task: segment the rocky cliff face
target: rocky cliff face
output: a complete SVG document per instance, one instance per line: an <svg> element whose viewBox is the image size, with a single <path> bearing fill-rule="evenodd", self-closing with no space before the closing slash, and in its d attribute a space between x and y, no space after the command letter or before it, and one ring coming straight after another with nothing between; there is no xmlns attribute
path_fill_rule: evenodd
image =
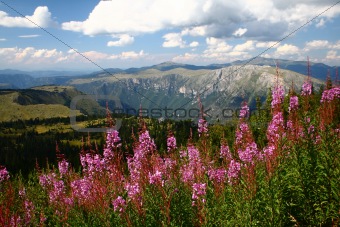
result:
<svg viewBox="0 0 340 227"><path fill-rule="evenodd" d="M148 110L169 108L173 110L182 109L198 108L197 100L199 96L206 110L211 109L210 113L220 111L224 108L238 108L243 100L250 102L257 96L264 97L270 88L277 82L284 86L286 92L294 84L296 91L300 91L302 83L306 80L306 76L287 70L279 70L279 76L276 76L276 69L269 66L248 65L243 67L239 66L232 66L215 70L191 70L178 68L166 71L161 71L154 69L143 71L136 74L117 74L111 75L99 74L91 78L75 79L69 82L69 84L88 94L101 95L106 95L118 98L124 108L133 108L138 109L141 104L143 108ZM312 79L315 87L321 86L322 81L316 79Z"/></svg>

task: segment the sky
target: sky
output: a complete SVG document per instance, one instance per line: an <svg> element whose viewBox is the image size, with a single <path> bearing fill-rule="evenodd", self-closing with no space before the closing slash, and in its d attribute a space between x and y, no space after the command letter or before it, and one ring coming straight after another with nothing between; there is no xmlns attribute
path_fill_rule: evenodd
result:
<svg viewBox="0 0 340 227"><path fill-rule="evenodd" d="M340 4L339 0L188 0L33 0L0 0L0 69L41 70L97 70L101 68L125 68L147 66L169 61L186 64L205 65L249 59L258 56L278 59L307 60L307 55L312 62L319 62L334 66L340 66Z"/></svg>

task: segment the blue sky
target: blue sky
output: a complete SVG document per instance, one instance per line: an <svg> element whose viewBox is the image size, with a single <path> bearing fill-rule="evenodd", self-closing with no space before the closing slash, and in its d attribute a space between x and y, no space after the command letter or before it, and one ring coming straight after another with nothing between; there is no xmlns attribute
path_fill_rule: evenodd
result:
<svg viewBox="0 0 340 227"><path fill-rule="evenodd" d="M239 0L235 1L225 0L120 0L93 1L75 0L70 1L62 0L0 0L0 69L10 68L26 70L58 69L63 70L98 70L98 67L83 57L84 56L104 68L127 68L158 64L165 61L201 65L230 62L254 57L317 15L322 14L310 23L260 56L280 59L304 60L308 57L313 61L333 65L340 65L340 3L323 13L326 9L335 4L338 0ZM32 22L44 28L37 28ZM22 18L18 13L27 16ZM53 34L58 40L46 32Z"/></svg>

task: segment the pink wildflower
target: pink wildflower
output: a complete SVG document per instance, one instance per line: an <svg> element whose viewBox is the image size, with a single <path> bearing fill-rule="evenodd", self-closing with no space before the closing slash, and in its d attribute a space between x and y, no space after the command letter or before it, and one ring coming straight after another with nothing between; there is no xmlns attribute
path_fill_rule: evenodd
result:
<svg viewBox="0 0 340 227"><path fill-rule="evenodd" d="M91 195L92 186L92 182L86 178L82 179L71 182L71 184L72 194L74 198L78 199L79 202L82 203L87 201L92 198Z"/></svg>
<svg viewBox="0 0 340 227"><path fill-rule="evenodd" d="M7 167L4 167L0 166L0 183L4 181L9 179L10 177L8 172L6 168Z"/></svg>
<svg viewBox="0 0 340 227"><path fill-rule="evenodd" d="M240 113L239 117L242 118L248 117L249 113L249 108L246 102L244 102L240 111Z"/></svg>
<svg viewBox="0 0 340 227"><path fill-rule="evenodd" d="M113 199L112 204L114 208L114 211L119 211L120 213L124 212L126 205L126 201L122 198L124 197L119 196L114 200Z"/></svg>
<svg viewBox="0 0 340 227"><path fill-rule="evenodd" d="M176 149L176 138L172 135L168 137L167 140L167 150L168 152L172 150Z"/></svg>
<svg viewBox="0 0 340 227"><path fill-rule="evenodd" d="M267 138L270 143L274 143L280 138L282 137L281 132L284 127L284 121L283 114L282 112L278 112L274 114L272 119L268 127L267 132Z"/></svg>
<svg viewBox="0 0 340 227"><path fill-rule="evenodd" d="M208 171L208 175L210 180L213 181L218 182L216 183L221 183L225 181L225 177L227 173L227 172L224 168L221 168L217 169L212 169Z"/></svg>
<svg viewBox="0 0 340 227"><path fill-rule="evenodd" d="M278 105L282 103L284 98L284 90L282 86L277 85L272 92L272 100L271 105L273 109Z"/></svg>
<svg viewBox="0 0 340 227"><path fill-rule="evenodd" d="M301 94L302 96L306 96L311 95L312 91L312 83L309 81L305 81L302 86L302 90Z"/></svg>
<svg viewBox="0 0 340 227"><path fill-rule="evenodd" d="M232 159L232 156L228 145L226 145L222 144L220 148L220 157L223 158L227 159L228 160Z"/></svg>
<svg viewBox="0 0 340 227"><path fill-rule="evenodd" d="M121 140L119 136L119 134L117 130L109 130L107 133L106 144L104 149L103 156L107 159L112 157L113 155L113 151L122 145L119 143Z"/></svg>
<svg viewBox="0 0 340 227"><path fill-rule="evenodd" d="M253 160L258 154L257 144L254 142L247 144L247 146L244 150L240 149L238 151L239 158L244 162L253 162Z"/></svg>
<svg viewBox="0 0 340 227"><path fill-rule="evenodd" d="M298 101L298 97L296 96L291 96L290 98L289 109L288 107L289 111L290 112L294 110L297 110L299 105Z"/></svg>
<svg viewBox="0 0 340 227"><path fill-rule="evenodd" d="M229 165L228 174L227 173L228 177L228 181L230 185L231 183L232 185L233 179L238 179L240 172L241 168L241 164L236 161L232 159Z"/></svg>
<svg viewBox="0 0 340 227"><path fill-rule="evenodd" d="M340 87L336 87L328 90L323 91L322 97L320 101L321 103L326 102L330 102L335 99L340 99Z"/></svg>
<svg viewBox="0 0 340 227"><path fill-rule="evenodd" d="M125 186L125 190L127 191L128 195L129 198L133 199L141 192L140 187L137 183L126 183Z"/></svg>
<svg viewBox="0 0 340 227"><path fill-rule="evenodd" d="M206 194L206 185L205 183L201 184L203 183L194 183L192 187L193 191L192 196L193 203L191 204L194 206L196 201L200 199L201 199L202 202L205 203L205 199L203 198Z"/></svg>
<svg viewBox="0 0 340 227"><path fill-rule="evenodd" d="M199 136L203 135L201 134L206 134L208 131L208 122L205 120L201 118L201 119L198 120L198 128Z"/></svg>
<svg viewBox="0 0 340 227"><path fill-rule="evenodd" d="M63 159L63 160L58 162L58 168L61 175L62 176L66 175L68 171L69 165L69 163L67 161Z"/></svg>
<svg viewBox="0 0 340 227"><path fill-rule="evenodd" d="M149 171L149 183L152 184L161 183L162 181L162 173L158 170L153 174L152 175Z"/></svg>
<svg viewBox="0 0 340 227"><path fill-rule="evenodd" d="M156 146L153 139L151 139L150 135L148 130L144 130L139 136L139 150L140 148L143 154L144 152L143 156L145 154L153 151L156 150Z"/></svg>

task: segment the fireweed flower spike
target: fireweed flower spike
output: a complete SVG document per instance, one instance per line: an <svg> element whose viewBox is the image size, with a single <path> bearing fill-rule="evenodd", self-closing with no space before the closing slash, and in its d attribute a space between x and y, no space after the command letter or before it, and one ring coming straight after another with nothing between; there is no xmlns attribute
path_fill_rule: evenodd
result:
<svg viewBox="0 0 340 227"><path fill-rule="evenodd" d="M230 151L229 146L223 143L222 144L220 148L220 157L225 159L226 160L231 160L232 158L231 152Z"/></svg>
<svg viewBox="0 0 340 227"><path fill-rule="evenodd" d="M8 172L6 168L2 166L0 166L0 183L4 181L9 179L10 177Z"/></svg>
<svg viewBox="0 0 340 227"><path fill-rule="evenodd" d="M167 151L169 152L177 148L176 145L176 139L173 134L174 133L170 132L167 139Z"/></svg>
<svg viewBox="0 0 340 227"><path fill-rule="evenodd" d="M58 168L61 175L62 176L66 175L68 172L69 167L69 163L64 159L58 162Z"/></svg>
<svg viewBox="0 0 340 227"><path fill-rule="evenodd" d="M308 96L312 94L312 84L310 80L308 80L304 82L302 86L302 90L301 95L304 96Z"/></svg>
<svg viewBox="0 0 340 227"><path fill-rule="evenodd" d="M242 108L240 112L240 121L236 130L235 150L237 150L239 157L243 162L247 162L252 163L254 158L259 155L257 145L254 141L251 131L245 119L246 116L248 115L249 109L246 102L243 102Z"/></svg>
<svg viewBox="0 0 340 227"><path fill-rule="evenodd" d="M197 201L199 200L203 203L205 203L205 199L204 197L206 194L206 184L204 183L194 183L192 187L193 191L192 193L192 197L193 203L192 201L192 206L195 206Z"/></svg>
<svg viewBox="0 0 340 227"><path fill-rule="evenodd" d="M322 97L320 101L322 103L326 102L330 102L334 100L335 99L340 99L340 87L335 87L333 88L332 88L328 90L323 91Z"/></svg>
<svg viewBox="0 0 340 227"><path fill-rule="evenodd" d="M238 179L240 174L241 166L241 164L233 159L232 159L229 165L227 176L228 176L228 180L229 184L231 184L232 185L234 181Z"/></svg>
<svg viewBox="0 0 340 227"><path fill-rule="evenodd" d="M282 86L278 85L276 85L272 92L272 99L271 106L273 110L274 108L283 103L284 95L284 90Z"/></svg>
<svg viewBox="0 0 340 227"><path fill-rule="evenodd" d="M117 130L109 129L107 133L106 142L106 143L103 154L106 159L113 157L113 152L119 147L121 147L121 142L120 144L121 138L120 140L119 134Z"/></svg>
<svg viewBox="0 0 340 227"><path fill-rule="evenodd" d="M298 97L296 96L291 96L290 99L289 106L288 110L289 108L289 112L294 111L292 110L297 110L299 106Z"/></svg>
<svg viewBox="0 0 340 227"><path fill-rule="evenodd" d="M114 200L112 202L112 206L113 204L114 211L120 211L118 212L123 213L125 209L126 205L126 201L122 198L124 197L119 196Z"/></svg>
<svg viewBox="0 0 340 227"><path fill-rule="evenodd" d="M273 170L273 168L276 164L276 159L280 152L280 146L282 138L286 136L285 131L285 127L282 109L282 105L284 96L284 91L282 87L277 83L272 93L272 110L273 116L271 121L267 129L266 135L268 142L267 146L263 148L263 153L266 163L267 170L270 174Z"/></svg>
<svg viewBox="0 0 340 227"><path fill-rule="evenodd" d="M205 119L201 118L200 120L199 118L198 124L198 128L199 136L200 136L207 133L208 131L208 123Z"/></svg>

